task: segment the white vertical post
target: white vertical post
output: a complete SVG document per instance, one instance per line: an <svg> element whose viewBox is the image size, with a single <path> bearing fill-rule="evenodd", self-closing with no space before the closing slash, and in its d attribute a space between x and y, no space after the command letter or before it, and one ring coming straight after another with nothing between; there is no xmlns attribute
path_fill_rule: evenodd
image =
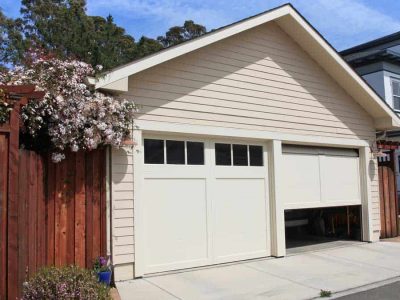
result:
<svg viewBox="0 0 400 300"><path fill-rule="evenodd" d="M133 167L134 189L134 197L133 195L134 203L134 247L135 251L134 274L135 277L142 277L144 274L145 260L143 224L143 213L142 192L143 182L144 184L143 173L144 155L143 144L142 131L137 129L133 130L133 137L136 144L134 148L133 155Z"/></svg>
<svg viewBox="0 0 400 300"><path fill-rule="evenodd" d="M369 147L359 147L360 171L360 188L362 204L362 237L363 241L367 241L371 242L374 240L372 220L372 209L371 188L370 169L371 153Z"/></svg>
<svg viewBox="0 0 400 300"><path fill-rule="evenodd" d="M282 190L284 187L284 180L282 172L282 164L283 158L281 141L277 140L272 140L269 144L269 180L270 184L269 186L270 190L271 228L271 252L272 256L281 257L286 255L285 235L284 212L282 194Z"/></svg>

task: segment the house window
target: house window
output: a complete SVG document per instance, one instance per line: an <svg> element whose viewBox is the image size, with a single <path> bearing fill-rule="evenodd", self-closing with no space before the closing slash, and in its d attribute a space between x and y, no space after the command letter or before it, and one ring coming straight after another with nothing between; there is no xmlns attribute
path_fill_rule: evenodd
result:
<svg viewBox="0 0 400 300"><path fill-rule="evenodd" d="M145 164L160 164L191 165L204 165L204 143L200 142L169 140L148 139L144 139L144 160Z"/></svg>
<svg viewBox="0 0 400 300"><path fill-rule="evenodd" d="M393 104L393 109L398 110L400 110L400 80L392 79L391 84L392 82L392 86Z"/></svg>

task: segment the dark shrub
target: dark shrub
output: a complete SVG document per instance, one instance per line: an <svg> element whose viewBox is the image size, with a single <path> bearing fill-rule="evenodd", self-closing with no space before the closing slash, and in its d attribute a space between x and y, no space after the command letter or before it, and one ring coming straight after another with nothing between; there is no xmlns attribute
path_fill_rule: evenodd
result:
<svg viewBox="0 0 400 300"><path fill-rule="evenodd" d="M28 300L47 299L67 300L76 299L110 299L108 286L98 283L97 277L92 271L73 266L72 266L58 268L54 267L45 267L38 271L28 282L24 283L22 299Z"/></svg>

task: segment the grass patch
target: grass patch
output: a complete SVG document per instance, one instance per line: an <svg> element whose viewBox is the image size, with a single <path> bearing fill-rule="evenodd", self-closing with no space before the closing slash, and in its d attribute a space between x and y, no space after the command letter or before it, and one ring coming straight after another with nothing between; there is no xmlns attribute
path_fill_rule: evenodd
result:
<svg viewBox="0 0 400 300"><path fill-rule="evenodd" d="M320 295L321 299L323 297L331 297L332 293L331 291L327 290L322 290L320 291Z"/></svg>

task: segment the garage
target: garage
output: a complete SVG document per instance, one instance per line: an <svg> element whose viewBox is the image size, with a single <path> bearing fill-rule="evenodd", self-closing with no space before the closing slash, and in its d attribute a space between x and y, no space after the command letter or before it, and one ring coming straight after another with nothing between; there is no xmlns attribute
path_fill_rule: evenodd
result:
<svg viewBox="0 0 400 300"><path fill-rule="evenodd" d="M315 248L310 246L322 244L328 244L337 245L339 241L361 240L361 206L359 154L357 150L336 148L283 145L282 149L283 155L283 167L285 182L285 188L283 192L285 215L285 225L286 245L288 249L298 248L298 250Z"/></svg>
<svg viewBox="0 0 400 300"><path fill-rule="evenodd" d="M149 136L144 138L144 162L143 169L144 179L143 190L144 266L145 274L268 256L270 255L269 237L267 155L266 146L261 143L236 141L219 141L205 139L167 138Z"/></svg>

